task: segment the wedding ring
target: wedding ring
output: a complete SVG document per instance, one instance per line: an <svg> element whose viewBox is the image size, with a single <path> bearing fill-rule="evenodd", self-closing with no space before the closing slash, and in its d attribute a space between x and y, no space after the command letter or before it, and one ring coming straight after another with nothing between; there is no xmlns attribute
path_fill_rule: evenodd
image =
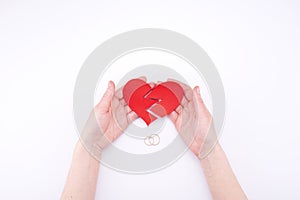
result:
<svg viewBox="0 0 300 200"><path fill-rule="evenodd" d="M155 146L159 144L160 143L160 139L159 135L155 134L152 134L152 135L145 137L144 142L147 146Z"/></svg>

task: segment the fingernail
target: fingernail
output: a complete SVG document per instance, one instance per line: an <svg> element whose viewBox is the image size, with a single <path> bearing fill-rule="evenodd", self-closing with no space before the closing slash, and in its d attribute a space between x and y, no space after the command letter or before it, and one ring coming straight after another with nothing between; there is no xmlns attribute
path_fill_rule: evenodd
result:
<svg viewBox="0 0 300 200"><path fill-rule="evenodd" d="M108 83L108 84L107 88L110 89L112 88L112 84L110 80Z"/></svg>
<svg viewBox="0 0 300 200"><path fill-rule="evenodd" d="M200 89L198 85L196 88L196 91L199 95L200 93Z"/></svg>

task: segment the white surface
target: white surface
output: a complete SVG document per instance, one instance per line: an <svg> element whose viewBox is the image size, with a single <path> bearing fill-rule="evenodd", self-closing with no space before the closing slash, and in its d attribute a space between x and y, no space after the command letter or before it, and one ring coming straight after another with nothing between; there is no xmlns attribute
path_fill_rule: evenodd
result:
<svg viewBox="0 0 300 200"><path fill-rule="evenodd" d="M0 103L0 199L59 199L68 170L74 145L77 139L72 118L72 94L76 76L84 60L97 45L116 34L136 28L153 27L170 29L184 34L193 39L204 48L215 63L221 75L225 88L227 103L226 123L221 141L223 147L242 186L250 199L299 199L300 159L299 142L300 138L299 119L300 105L299 84L300 5L298 1L208 1L185 1L181 3L173 1L100 1L73 1L69 3L58 1L1 1L0 6ZM207 196L205 183L200 170L200 166L191 154L187 154L171 167L154 174L139 176L121 174L106 168L101 168L97 196L102 199L198 199L202 195Z"/></svg>
<svg viewBox="0 0 300 200"><path fill-rule="evenodd" d="M211 112L212 110L212 102L208 86L199 73L188 63L178 56L175 55L168 52L157 50L141 50L127 54L113 62L109 67L101 77L100 75L94 97L94 105L98 104L107 87L108 80L113 80L117 86L125 80L121 80L124 76L128 78L127 73L140 67L146 66L150 66L154 64L170 68L176 73L180 75L186 82L188 84L193 87L197 85L201 88L202 97ZM146 147L143 140L134 139L126 134L112 144L116 147L127 152L138 154L142 154L160 151L173 142L178 134L171 121L172 127L163 125L164 129L159 132L161 140L159 145L156 146ZM156 75L158 70L161 77L165 77L165 79L159 79L155 76L155 80L151 80L148 75L154 71L152 70L143 71L143 76L148 76L147 82L165 81L169 78L173 78L163 68L155 71ZM146 124L143 120L139 119L133 122L138 126L146 128ZM132 78L137 78L136 72Z"/></svg>

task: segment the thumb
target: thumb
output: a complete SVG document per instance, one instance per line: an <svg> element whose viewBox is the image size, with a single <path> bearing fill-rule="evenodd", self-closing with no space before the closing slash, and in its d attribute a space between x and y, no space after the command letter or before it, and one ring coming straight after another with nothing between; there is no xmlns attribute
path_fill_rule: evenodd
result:
<svg viewBox="0 0 300 200"><path fill-rule="evenodd" d="M197 105L201 108L206 107L202 98L201 95L199 86L195 86L197 87L194 87L193 91L195 100L196 100Z"/></svg>
<svg viewBox="0 0 300 200"><path fill-rule="evenodd" d="M194 95L192 96L194 96L194 100L195 100L198 111L202 111L200 112L205 116L209 118L211 117L211 115L204 102L201 96L199 86L196 86L193 90Z"/></svg>
<svg viewBox="0 0 300 200"><path fill-rule="evenodd" d="M108 84L108 86L105 92L100 101L97 105L96 107L99 109L99 112L104 113L108 112L110 108L112 100L114 96L115 90L115 85L113 81L109 81Z"/></svg>

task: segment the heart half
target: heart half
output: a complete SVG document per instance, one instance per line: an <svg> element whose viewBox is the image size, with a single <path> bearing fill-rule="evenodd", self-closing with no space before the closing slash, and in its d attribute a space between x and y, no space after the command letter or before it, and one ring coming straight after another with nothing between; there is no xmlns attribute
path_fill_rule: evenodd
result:
<svg viewBox="0 0 300 200"><path fill-rule="evenodd" d="M140 79L133 79L128 81L123 88L123 96L125 101L132 110L140 117L145 121L147 125L148 125L159 117L163 117L169 114L178 107L183 97L184 93L183 89L178 83L171 81L164 82L159 84L152 87L144 81Z"/></svg>

